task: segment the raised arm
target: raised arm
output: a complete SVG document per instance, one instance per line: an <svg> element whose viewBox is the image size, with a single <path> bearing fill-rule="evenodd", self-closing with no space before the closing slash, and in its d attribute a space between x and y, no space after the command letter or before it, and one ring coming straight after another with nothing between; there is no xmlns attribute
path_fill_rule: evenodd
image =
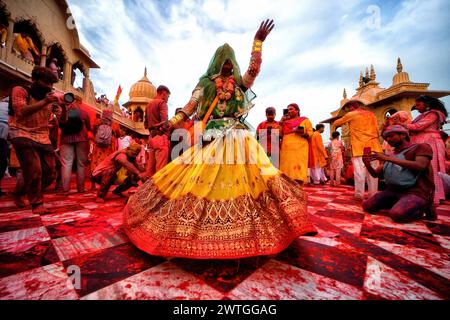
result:
<svg viewBox="0 0 450 320"><path fill-rule="evenodd" d="M268 20L262 22L260 26L255 35L252 49L249 67L243 77L243 86L247 88L247 89L251 87L260 71L262 60L262 44L265 40L268 35L272 30L274 26L273 20L266 19Z"/></svg>

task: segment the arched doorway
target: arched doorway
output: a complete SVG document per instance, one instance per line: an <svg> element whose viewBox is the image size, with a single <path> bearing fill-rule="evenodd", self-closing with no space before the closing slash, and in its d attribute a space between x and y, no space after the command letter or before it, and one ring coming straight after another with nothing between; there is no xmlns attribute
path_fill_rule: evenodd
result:
<svg viewBox="0 0 450 320"><path fill-rule="evenodd" d="M138 106L134 111L133 116L133 121L137 122L141 122L143 121L143 117L144 113L142 109Z"/></svg>
<svg viewBox="0 0 450 320"><path fill-rule="evenodd" d="M62 47L59 43L55 43L51 45L50 45L47 50L46 67L50 68L56 72L59 79L62 80L64 76L64 66L67 60L66 56Z"/></svg>
<svg viewBox="0 0 450 320"><path fill-rule="evenodd" d="M0 48L2 48L6 47L6 43L7 39L8 31L9 24L10 14L6 7L6 3L0 2Z"/></svg>
<svg viewBox="0 0 450 320"><path fill-rule="evenodd" d="M84 65L79 61L74 64L73 64L71 72L71 83L73 87L82 90L83 88L83 79L84 79L86 75L86 71Z"/></svg>
<svg viewBox="0 0 450 320"><path fill-rule="evenodd" d="M22 19L17 21L14 25L13 29L14 37L14 41L12 50L24 59L33 63L36 65L39 65L41 56L42 43L41 38L42 40L41 34L34 23L29 20Z"/></svg>

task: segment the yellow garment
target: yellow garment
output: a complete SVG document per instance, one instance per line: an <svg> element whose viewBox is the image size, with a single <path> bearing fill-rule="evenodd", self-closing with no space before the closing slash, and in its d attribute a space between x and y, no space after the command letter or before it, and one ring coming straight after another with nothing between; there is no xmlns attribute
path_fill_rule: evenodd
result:
<svg viewBox="0 0 450 320"><path fill-rule="evenodd" d="M27 54L31 49L35 54L39 56L39 53L32 40L29 36L24 37L23 38L21 34L18 34L15 39L13 47L17 50L23 55Z"/></svg>
<svg viewBox="0 0 450 320"><path fill-rule="evenodd" d="M217 138L202 148L198 144L192 147L159 171L139 188L129 200L124 210L124 218L123 229L133 244L142 250L156 256L177 257L200 259L234 259L254 256L275 254L283 250L295 239L307 233L316 233L315 229L309 221L306 206L307 197L301 186L272 166L264 150L247 130L232 129L224 138Z"/></svg>
<svg viewBox="0 0 450 320"><path fill-rule="evenodd" d="M350 139L352 150L352 156L355 157L362 156L365 147L370 147L372 151L379 152L383 152L380 144L377 120L375 116L372 112L362 109L357 109L357 110L349 112L339 119L334 122L335 126L338 127L345 123L349 123L350 133Z"/></svg>
<svg viewBox="0 0 450 320"><path fill-rule="evenodd" d="M283 136L283 138L280 155L280 170L284 172L289 177L296 180L306 181L308 168L309 146L308 140L295 133L291 133ZM305 128L305 132L311 137L313 133L312 123L307 119L306 119L299 124Z"/></svg>
<svg viewBox="0 0 450 320"><path fill-rule="evenodd" d="M327 163L327 159L328 155L325 149L323 142L321 133L319 131L315 131L312 136L311 140L313 155L313 168L316 168L319 164L321 168L325 167Z"/></svg>
<svg viewBox="0 0 450 320"><path fill-rule="evenodd" d="M5 43L7 38L7 29L5 28L0 28L0 43Z"/></svg>
<svg viewBox="0 0 450 320"><path fill-rule="evenodd" d="M249 194L256 200L262 192L267 191L267 180L274 176L279 175L279 171L272 165L264 150L259 144L255 138L250 136L246 130L236 130L231 133L234 137L234 152L230 152L231 145L224 143L211 143L201 149L197 144L168 164L152 177L153 182L166 197L173 199L189 194L212 201L231 200Z"/></svg>

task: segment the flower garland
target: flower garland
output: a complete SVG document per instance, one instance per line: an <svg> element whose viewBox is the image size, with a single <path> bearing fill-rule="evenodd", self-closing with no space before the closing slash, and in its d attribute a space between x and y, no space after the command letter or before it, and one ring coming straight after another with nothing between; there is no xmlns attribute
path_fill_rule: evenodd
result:
<svg viewBox="0 0 450 320"><path fill-rule="evenodd" d="M230 100L233 94L235 86L235 80L232 75L231 77L225 78L225 82L223 77L220 76L215 79L215 82L216 92L220 100L224 100L226 101Z"/></svg>

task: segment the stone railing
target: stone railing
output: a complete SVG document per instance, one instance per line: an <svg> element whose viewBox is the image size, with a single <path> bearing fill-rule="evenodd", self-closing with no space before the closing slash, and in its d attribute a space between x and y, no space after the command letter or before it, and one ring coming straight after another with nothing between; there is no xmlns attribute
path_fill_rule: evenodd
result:
<svg viewBox="0 0 450 320"><path fill-rule="evenodd" d="M31 77L31 73L35 65L32 61L29 61L14 53L8 54L7 57L6 61L3 58L3 52L2 55L2 60L4 61L8 64L14 67L14 69L25 74ZM2 48L2 50L6 51L7 47L6 48Z"/></svg>

